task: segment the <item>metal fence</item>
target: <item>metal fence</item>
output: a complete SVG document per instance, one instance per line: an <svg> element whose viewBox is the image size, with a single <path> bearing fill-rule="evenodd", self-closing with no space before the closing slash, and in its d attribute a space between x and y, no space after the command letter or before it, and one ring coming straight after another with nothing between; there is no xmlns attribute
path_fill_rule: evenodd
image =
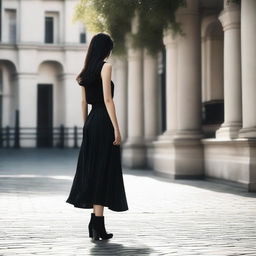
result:
<svg viewBox="0 0 256 256"><path fill-rule="evenodd" d="M57 147L61 148L68 147L72 147L77 148L78 144L81 140L83 131L82 128L78 128L77 126L71 127L65 127L62 125L58 127L41 128L33 127L13 127L7 126L0 129L0 147L9 148L13 147L14 148L21 148L21 142L27 141L35 141L34 145L37 147Z"/></svg>
<svg viewBox="0 0 256 256"><path fill-rule="evenodd" d="M19 122L19 110L15 110L15 123L14 127L7 126L5 127L0 127L0 148L20 148L23 143L29 146L44 147L60 147L58 148L72 147L77 148L79 143L82 139L83 132L83 128L75 126L73 127L65 127L63 124L58 127L20 127ZM34 141L34 144L29 142Z"/></svg>

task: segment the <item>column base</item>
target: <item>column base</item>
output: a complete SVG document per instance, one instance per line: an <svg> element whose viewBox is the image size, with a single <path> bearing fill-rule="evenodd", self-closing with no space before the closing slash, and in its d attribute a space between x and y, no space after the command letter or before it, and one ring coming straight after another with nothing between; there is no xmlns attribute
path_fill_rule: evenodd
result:
<svg viewBox="0 0 256 256"><path fill-rule="evenodd" d="M133 139L129 139L123 144L122 149L122 165L125 167L133 169L138 168L142 169L146 168L146 146L144 141L140 139L137 140Z"/></svg>
<svg viewBox="0 0 256 256"><path fill-rule="evenodd" d="M154 142L157 138L157 136L153 136L151 137L145 138L144 142L145 144L145 156L146 158L145 163L145 167L148 169L152 169L153 167L152 159L153 153L153 148L154 150L153 144L153 140Z"/></svg>
<svg viewBox="0 0 256 256"><path fill-rule="evenodd" d="M239 130L239 138L256 138L256 127L251 127L247 128L243 128Z"/></svg>
<svg viewBox="0 0 256 256"><path fill-rule="evenodd" d="M163 141L175 139L199 139L203 138L203 133L197 130L178 130L180 131L174 130L168 130L161 134L162 135L157 136L157 140Z"/></svg>
<svg viewBox="0 0 256 256"><path fill-rule="evenodd" d="M181 138L181 133L177 133L171 138L167 136L165 141L163 135L160 140L153 142L152 167L156 173L161 176L164 176L175 179L182 179L186 178L189 179L193 178L197 178L201 179L204 175L203 166L203 150L202 145L200 141L197 137L202 137L202 134L196 133L193 138L193 132L189 137L189 132L186 132L186 136L190 138Z"/></svg>
<svg viewBox="0 0 256 256"><path fill-rule="evenodd" d="M225 140L211 139L203 139L202 142L204 146L204 161L205 173L206 177L210 177L219 179L225 181L229 181L234 182L242 186L249 192L256 192L256 158L255 154L256 148L256 140L252 139L243 139L229 139Z"/></svg>
<svg viewBox="0 0 256 256"><path fill-rule="evenodd" d="M180 131L176 131L174 135L174 139L180 139L185 140L183 139L201 140L199 139L203 138L203 133L199 130L178 130Z"/></svg>
<svg viewBox="0 0 256 256"><path fill-rule="evenodd" d="M165 141L169 139L172 139L176 133L176 130L166 130L165 132L158 136L157 136L156 140L161 140L159 141L163 140Z"/></svg>
<svg viewBox="0 0 256 256"><path fill-rule="evenodd" d="M242 125L239 121L238 123L226 124L222 124L218 130L217 130L215 134L216 138L221 139L233 139L238 138L239 130L241 129Z"/></svg>

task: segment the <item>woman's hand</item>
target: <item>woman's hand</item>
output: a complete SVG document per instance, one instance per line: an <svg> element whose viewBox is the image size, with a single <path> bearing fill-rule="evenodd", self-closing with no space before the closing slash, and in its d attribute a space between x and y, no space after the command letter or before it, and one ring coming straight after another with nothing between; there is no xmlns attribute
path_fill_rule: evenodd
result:
<svg viewBox="0 0 256 256"><path fill-rule="evenodd" d="M121 143L121 135L119 129L115 129L114 131L115 139L113 143L113 145L120 145Z"/></svg>

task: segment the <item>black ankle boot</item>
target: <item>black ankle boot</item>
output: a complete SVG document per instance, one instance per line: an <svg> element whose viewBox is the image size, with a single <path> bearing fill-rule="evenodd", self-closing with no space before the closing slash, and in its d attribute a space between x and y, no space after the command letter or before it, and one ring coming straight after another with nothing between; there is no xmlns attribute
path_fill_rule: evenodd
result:
<svg viewBox="0 0 256 256"><path fill-rule="evenodd" d="M93 219L95 216L95 214L93 213L91 213L91 217L90 221L88 225L89 235L89 237L93 237L92 233L92 229Z"/></svg>
<svg viewBox="0 0 256 256"><path fill-rule="evenodd" d="M93 219L92 232L93 236L93 240L99 240L101 238L102 240L109 239L113 237L113 234L111 233L107 233L105 228L104 217L105 216L97 216L95 215Z"/></svg>

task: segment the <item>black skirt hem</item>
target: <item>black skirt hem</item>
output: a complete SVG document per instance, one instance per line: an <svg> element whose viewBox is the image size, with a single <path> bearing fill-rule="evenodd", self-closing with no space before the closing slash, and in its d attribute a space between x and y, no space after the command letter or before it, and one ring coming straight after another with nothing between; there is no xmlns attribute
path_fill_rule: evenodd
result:
<svg viewBox="0 0 256 256"><path fill-rule="evenodd" d="M98 202L89 203L87 202L74 202L70 200L66 200L66 203L68 203L72 205L76 208L88 209L92 209L93 208L93 204L101 205L108 208L109 209L113 211L120 212L127 211L128 209L128 207L122 208L117 208L113 207L106 203Z"/></svg>

